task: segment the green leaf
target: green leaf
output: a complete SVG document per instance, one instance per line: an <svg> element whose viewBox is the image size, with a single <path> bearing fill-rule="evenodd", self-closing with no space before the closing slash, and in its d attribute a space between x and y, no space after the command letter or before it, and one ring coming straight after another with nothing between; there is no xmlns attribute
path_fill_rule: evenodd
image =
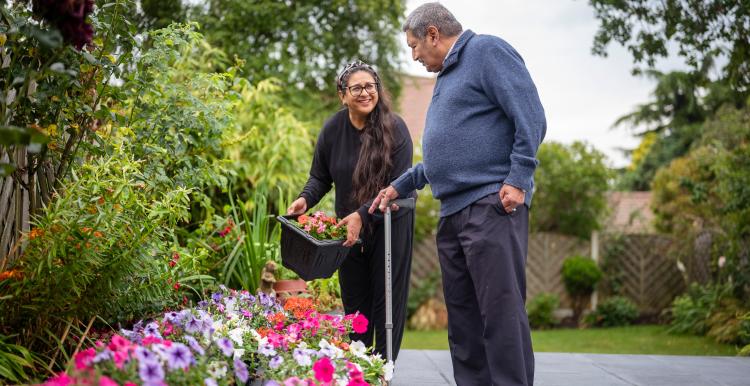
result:
<svg viewBox="0 0 750 386"><path fill-rule="evenodd" d="M0 163L0 177L5 177L11 174L16 168L14 165L6 163Z"/></svg>
<svg viewBox="0 0 750 386"><path fill-rule="evenodd" d="M46 143L50 140L48 137L42 133L30 128L25 128L14 126L0 126L0 145L10 146L19 145L38 145Z"/></svg>

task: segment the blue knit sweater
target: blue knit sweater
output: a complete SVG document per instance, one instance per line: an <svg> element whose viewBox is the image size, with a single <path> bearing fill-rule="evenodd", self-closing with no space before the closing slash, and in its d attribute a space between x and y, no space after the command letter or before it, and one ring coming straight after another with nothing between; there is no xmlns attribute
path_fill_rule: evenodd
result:
<svg viewBox="0 0 750 386"><path fill-rule="evenodd" d="M534 186L533 175L537 165L536 152L546 132L546 119L536 88L520 55L505 40L489 35L478 35L467 29L459 38L445 60L442 71L438 74L427 116L422 140L423 162L411 168L392 183L401 196L430 183L434 197L441 201L440 217L450 216L490 193L497 193L504 183L526 190L525 203L530 207Z"/></svg>

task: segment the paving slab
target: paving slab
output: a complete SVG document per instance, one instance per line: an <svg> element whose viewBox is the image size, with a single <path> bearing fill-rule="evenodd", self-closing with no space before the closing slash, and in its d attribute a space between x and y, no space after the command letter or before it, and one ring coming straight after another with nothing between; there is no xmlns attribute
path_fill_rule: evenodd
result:
<svg viewBox="0 0 750 386"><path fill-rule="evenodd" d="M645 355L593 354L559 353L536 353L535 385L542 386L710 386L750 386L750 358L733 357ZM400 350L392 386L456 386L452 373L452 366L449 352L438 350Z"/></svg>

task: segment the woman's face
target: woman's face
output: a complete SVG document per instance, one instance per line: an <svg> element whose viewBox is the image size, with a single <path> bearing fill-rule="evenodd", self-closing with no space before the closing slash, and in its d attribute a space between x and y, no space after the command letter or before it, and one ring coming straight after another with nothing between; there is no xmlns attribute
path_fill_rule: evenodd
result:
<svg viewBox="0 0 750 386"><path fill-rule="evenodd" d="M367 116L377 105L379 96L377 92L378 88L374 78L368 71L356 71L350 75L346 83L343 93L339 92L342 103L348 106L350 112L363 116Z"/></svg>

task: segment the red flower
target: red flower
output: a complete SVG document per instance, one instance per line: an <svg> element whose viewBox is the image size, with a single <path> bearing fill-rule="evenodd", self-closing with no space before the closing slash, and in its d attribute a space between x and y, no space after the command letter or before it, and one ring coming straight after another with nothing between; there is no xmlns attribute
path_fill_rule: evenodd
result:
<svg viewBox="0 0 750 386"><path fill-rule="evenodd" d="M364 334L367 330L368 322L367 318L363 315L361 314L357 314L352 321L352 327L355 333L360 334Z"/></svg>
<svg viewBox="0 0 750 386"><path fill-rule="evenodd" d="M322 382L331 382L335 370L329 358L323 357L316 361L313 365L313 370L315 375L315 379Z"/></svg>
<svg viewBox="0 0 750 386"><path fill-rule="evenodd" d="M176 261L174 260L170 260L169 265L170 267L174 267L176 265Z"/></svg>
<svg viewBox="0 0 750 386"><path fill-rule="evenodd" d="M180 286L180 283L178 282L176 282L173 287L174 287L175 290L179 290Z"/></svg>
<svg viewBox="0 0 750 386"><path fill-rule="evenodd" d="M309 219L309 216L303 214L298 217L297 220L301 225L303 225L307 223Z"/></svg>

